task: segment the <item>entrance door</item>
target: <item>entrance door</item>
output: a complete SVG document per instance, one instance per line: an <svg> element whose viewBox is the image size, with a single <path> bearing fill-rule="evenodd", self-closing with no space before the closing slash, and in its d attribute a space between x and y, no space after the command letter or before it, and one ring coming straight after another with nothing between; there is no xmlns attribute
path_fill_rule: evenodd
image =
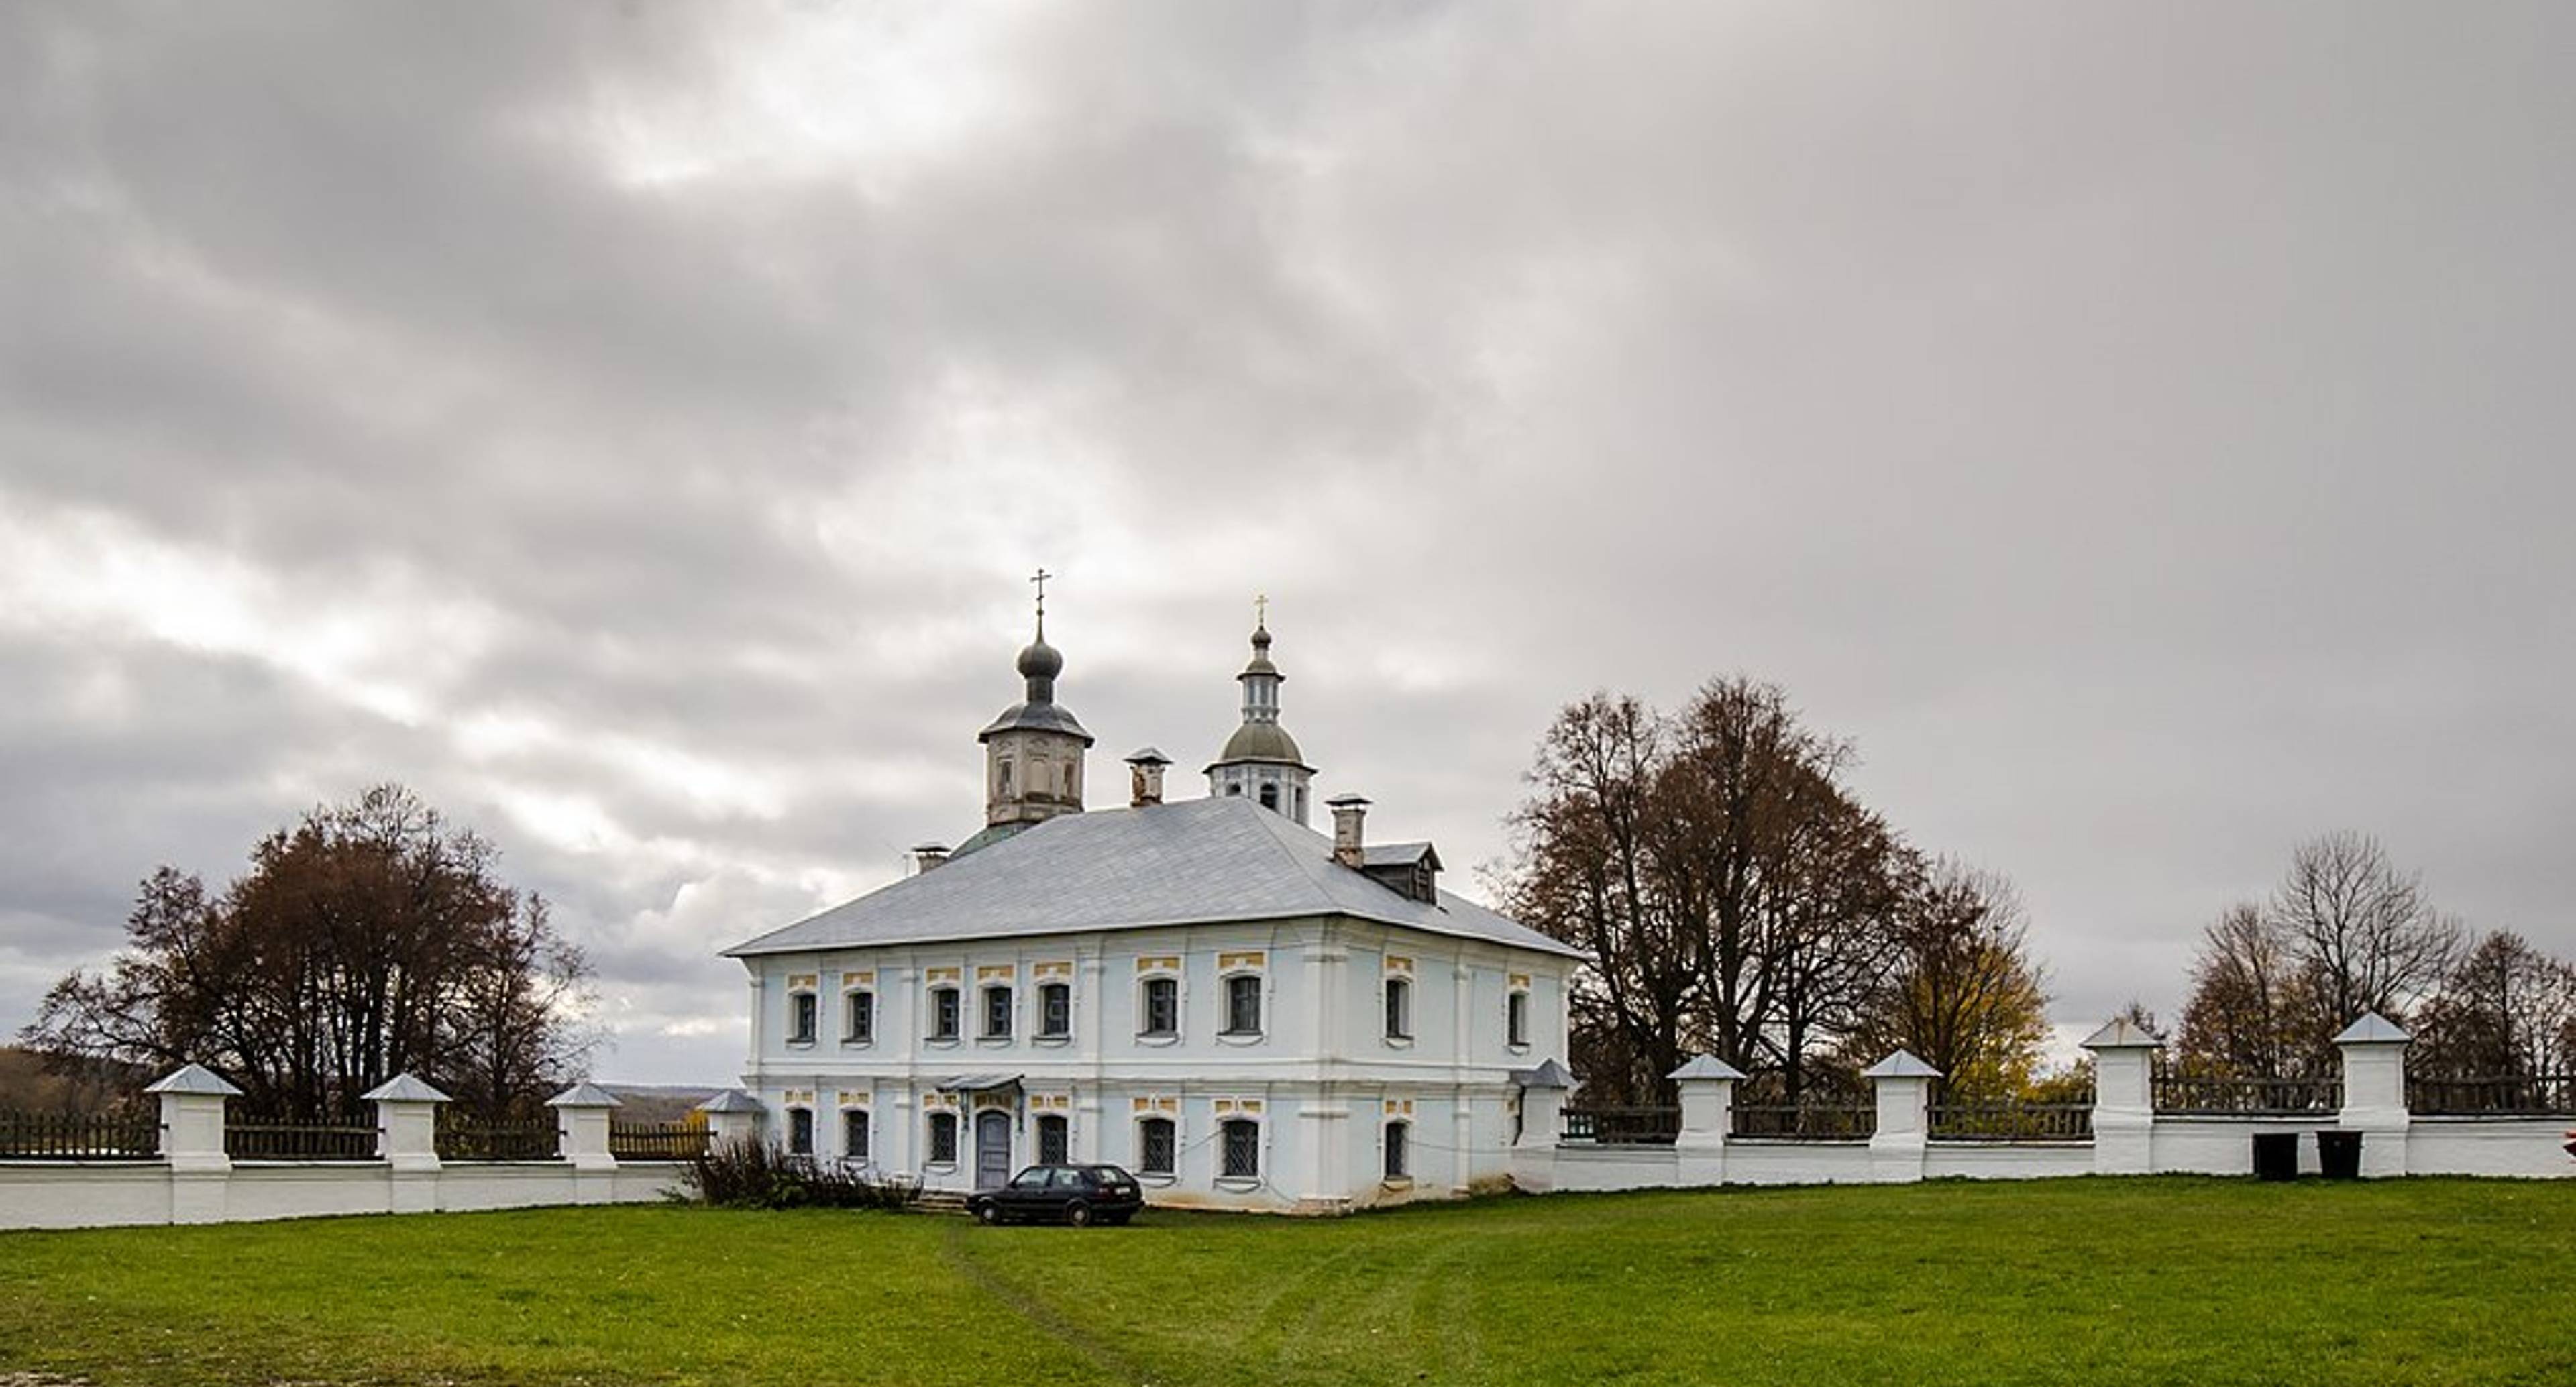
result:
<svg viewBox="0 0 2576 1387"><path fill-rule="evenodd" d="M1007 1182L1011 1173L1011 1116L1007 1111L987 1110L976 1116L976 1188L980 1190L999 1188Z"/></svg>

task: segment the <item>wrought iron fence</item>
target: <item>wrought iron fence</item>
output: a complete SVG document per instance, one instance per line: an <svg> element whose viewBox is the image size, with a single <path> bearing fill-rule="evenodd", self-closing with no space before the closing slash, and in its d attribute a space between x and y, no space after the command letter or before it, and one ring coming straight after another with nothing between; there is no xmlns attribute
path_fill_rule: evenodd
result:
<svg viewBox="0 0 2576 1387"><path fill-rule="evenodd" d="M442 1115L434 1138L439 1159L457 1161L526 1161L555 1159L558 1153L558 1125L550 1120L486 1123Z"/></svg>
<svg viewBox="0 0 2576 1387"><path fill-rule="evenodd" d="M378 1130L372 1124L299 1122L236 1118L226 1124L225 1151L230 1158L246 1160L375 1160Z"/></svg>
<svg viewBox="0 0 2576 1387"><path fill-rule="evenodd" d="M0 1159L150 1159L158 1154L158 1122L150 1114L74 1114L0 1110Z"/></svg>
<svg viewBox="0 0 2576 1387"><path fill-rule="evenodd" d="M2342 1104L2342 1083L2335 1079L2240 1078L2167 1072L2154 1076L2153 1099L2156 1112L2184 1115L2294 1115L2337 1111Z"/></svg>
<svg viewBox="0 0 2576 1387"><path fill-rule="evenodd" d="M1841 1140L1866 1139L1875 1133L1876 1111L1874 1102L1834 1101L1803 1101L1796 1103L1735 1104L1731 1110L1731 1134L1736 1137L1800 1140Z"/></svg>
<svg viewBox="0 0 2576 1387"><path fill-rule="evenodd" d="M708 1153L711 1134L708 1129L684 1123L613 1125L610 1134L610 1154L618 1160L694 1160Z"/></svg>
<svg viewBox="0 0 2576 1387"><path fill-rule="evenodd" d="M1678 1107L1624 1107L1620 1108L1563 1109L1562 1139L1608 1145L1671 1145L1677 1140L1682 1112Z"/></svg>
<svg viewBox="0 0 2576 1387"><path fill-rule="evenodd" d="M2408 1076L2407 1101L2411 1113L2432 1116L2554 1116L2576 1114L2576 1074L2525 1076Z"/></svg>
<svg viewBox="0 0 2576 1387"><path fill-rule="evenodd" d="M1934 1140L1995 1141L2085 1140L2091 1138L2093 1102L2088 1098L2082 1101L2056 1102L1980 1102L1945 1100L1933 1103L1928 1111L1929 1137Z"/></svg>

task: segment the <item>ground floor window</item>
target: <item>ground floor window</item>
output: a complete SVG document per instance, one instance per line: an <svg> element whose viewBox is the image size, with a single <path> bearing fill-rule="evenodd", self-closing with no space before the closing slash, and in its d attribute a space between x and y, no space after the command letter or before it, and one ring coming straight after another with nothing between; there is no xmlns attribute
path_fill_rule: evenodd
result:
<svg viewBox="0 0 2576 1387"><path fill-rule="evenodd" d="M1175 1173L1177 1144L1175 1124L1167 1118L1148 1118L1139 1123L1139 1174L1168 1176Z"/></svg>
<svg viewBox="0 0 2576 1387"><path fill-rule="evenodd" d="M853 1161L865 1161L869 1159L870 1115L867 1109L853 1108L844 1110L844 1157Z"/></svg>
<svg viewBox="0 0 2576 1387"><path fill-rule="evenodd" d="M1063 1164L1069 1161L1069 1122L1064 1116L1044 1115L1038 1119L1038 1164Z"/></svg>
<svg viewBox="0 0 2576 1387"><path fill-rule="evenodd" d="M1409 1129L1407 1124L1400 1122L1386 1123L1384 1135L1384 1156L1383 1169L1384 1179L1393 1180L1407 1178L1409 1174L1408 1159Z"/></svg>
<svg viewBox="0 0 2576 1387"><path fill-rule="evenodd" d="M1247 1179L1257 1178L1259 1174L1259 1125L1252 1121L1235 1118L1221 1125L1221 1161L1220 1174L1222 1178Z"/></svg>
<svg viewBox="0 0 2576 1387"><path fill-rule="evenodd" d="M789 1149L793 1155L812 1155L814 1148L814 1127L813 1112L804 1108L793 1108L788 1110L789 1126Z"/></svg>
<svg viewBox="0 0 2576 1387"><path fill-rule="evenodd" d="M953 1165L957 1161L958 1141L958 1118L954 1113L933 1113L929 1119L929 1150L928 1163Z"/></svg>

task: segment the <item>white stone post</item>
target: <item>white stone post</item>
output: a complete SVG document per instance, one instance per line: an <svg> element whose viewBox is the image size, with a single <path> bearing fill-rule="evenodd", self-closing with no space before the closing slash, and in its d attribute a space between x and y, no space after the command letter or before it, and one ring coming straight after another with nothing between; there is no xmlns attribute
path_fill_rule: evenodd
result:
<svg viewBox="0 0 2576 1387"><path fill-rule="evenodd" d="M1525 1191L1542 1193L1554 1189L1557 1146L1562 1133L1564 1099L1580 1082L1558 1062L1551 1058L1533 1069L1512 1071L1510 1078L1519 1089L1521 1127L1509 1160L1514 1185Z"/></svg>
<svg viewBox="0 0 2576 1387"><path fill-rule="evenodd" d="M2361 1174L2367 1178L2405 1175L2408 1169L2406 1149L2410 1122L2405 1079L2405 1054L2411 1039L2407 1032L2375 1013L2366 1013L2334 1038L2342 1058L2343 1088L2339 1127L2362 1133Z"/></svg>
<svg viewBox="0 0 2576 1387"><path fill-rule="evenodd" d="M1711 1055L1699 1055L1666 1077L1677 1084L1681 1108L1680 1125L1675 1144L1679 1182L1685 1186L1713 1186L1724 1182L1724 1148L1731 1131L1732 1090L1745 1076L1738 1070Z"/></svg>
<svg viewBox="0 0 2576 1387"><path fill-rule="evenodd" d="M172 1223L220 1222L225 1218L231 1163L225 1149L226 1101L242 1091L203 1066L191 1063L147 1087L145 1092L157 1095L160 1107L159 1152L172 1173Z"/></svg>
<svg viewBox="0 0 2576 1387"><path fill-rule="evenodd" d="M1930 1083L1942 1076L1941 1072L1902 1048L1861 1073L1873 1082L1876 1102L1876 1129L1870 1143L1872 1178L1881 1183L1905 1183L1921 1181L1927 1145Z"/></svg>
<svg viewBox="0 0 2576 1387"><path fill-rule="evenodd" d="M739 1090L728 1090L696 1107L707 1117L711 1147L720 1147L739 1141L758 1140L766 1110L756 1099Z"/></svg>
<svg viewBox="0 0 2576 1387"><path fill-rule="evenodd" d="M441 1162L436 1149L437 1109L452 1100L447 1095L414 1076L403 1074L362 1095L362 1100L374 1103L378 1121L377 1158L387 1163L389 1180L389 1209L396 1213L436 1211Z"/></svg>
<svg viewBox="0 0 2576 1387"><path fill-rule="evenodd" d="M2148 1174L2153 1170L2152 1136L2154 1119L2153 1076L2154 1058L2162 1043L2153 1035L2122 1017L2106 1024L2080 1043L2095 1056L2095 1093L2092 1123L2096 1174Z"/></svg>
<svg viewBox="0 0 2576 1387"><path fill-rule="evenodd" d="M563 1091L547 1102L556 1114L558 1129L558 1156L570 1162L576 1169L614 1169L616 1163L609 1147L614 1109L623 1105L613 1094L585 1081Z"/></svg>

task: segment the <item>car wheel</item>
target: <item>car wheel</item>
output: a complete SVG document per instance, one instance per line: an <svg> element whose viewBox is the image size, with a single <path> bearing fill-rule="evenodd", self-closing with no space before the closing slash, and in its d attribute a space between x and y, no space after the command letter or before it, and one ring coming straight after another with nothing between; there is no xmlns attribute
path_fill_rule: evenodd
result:
<svg viewBox="0 0 2576 1387"><path fill-rule="evenodd" d="M1076 1201L1068 1205L1065 1211L1066 1222L1075 1227L1088 1226L1093 1220L1093 1211L1087 1203Z"/></svg>
<svg viewBox="0 0 2576 1387"><path fill-rule="evenodd" d="M981 1222L989 1226L998 1226L1002 1221L1002 1213L998 1206L989 1203L982 1206L976 1211L976 1215Z"/></svg>

